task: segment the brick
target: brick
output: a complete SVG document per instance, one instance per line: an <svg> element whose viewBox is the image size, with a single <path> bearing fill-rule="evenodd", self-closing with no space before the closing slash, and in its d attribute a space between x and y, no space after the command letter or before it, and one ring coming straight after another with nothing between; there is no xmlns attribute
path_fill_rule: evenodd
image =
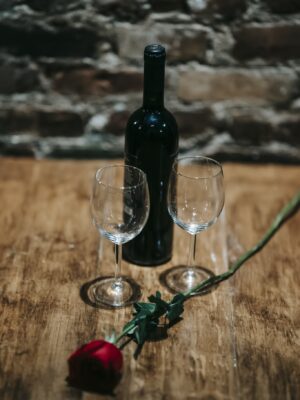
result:
<svg viewBox="0 0 300 400"><path fill-rule="evenodd" d="M234 138L235 142L241 144L249 144L259 146L259 145L273 141L288 143L292 145L299 146L300 142L300 114L292 114L285 112L276 113L272 110L268 110L253 108L253 109L230 111L227 114L228 120L223 129L229 132L232 138Z"/></svg>
<svg viewBox="0 0 300 400"><path fill-rule="evenodd" d="M4 11L9 10L13 7L12 1L10 0L1 0L0 5L0 11Z"/></svg>
<svg viewBox="0 0 300 400"><path fill-rule="evenodd" d="M138 61L141 66L143 62L143 53L145 45L150 43L154 43L157 41L156 34L152 29L138 24L133 25L128 23L120 23L116 25L116 31L118 46L118 54L121 58L130 60L134 60Z"/></svg>
<svg viewBox="0 0 300 400"><path fill-rule="evenodd" d="M111 133L117 135L124 135L127 122L131 114L132 113L128 110L123 110L125 111L117 111L111 114L107 124L106 123L105 130L106 132Z"/></svg>
<svg viewBox="0 0 300 400"><path fill-rule="evenodd" d="M288 115L282 115L279 119L277 123L277 128L276 137L280 140L294 145L299 147L300 145L300 114L296 115L292 115L286 114Z"/></svg>
<svg viewBox="0 0 300 400"><path fill-rule="evenodd" d="M284 14L295 13L300 12L300 4L299 0L265 0L266 3L271 11L275 13Z"/></svg>
<svg viewBox="0 0 300 400"><path fill-rule="evenodd" d="M84 5L84 1L82 2L78 2L78 0L26 0L21 2L24 4L27 4L30 8L36 11L47 12L62 12L78 8Z"/></svg>
<svg viewBox="0 0 300 400"><path fill-rule="evenodd" d="M229 100L244 101L251 103L263 104L268 102L281 103L288 101L293 96L298 84L296 74L290 70L278 71L272 68L265 68L261 70L253 71L245 69L233 69L200 67L196 69L182 71L179 75L178 87L177 90L179 98L187 102L198 101L220 101Z"/></svg>
<svg viewBox="0 0 300 400"><path fill-rule="evenodd" d="M71 27L65 26L58 30L51 29L47 29L42 26L32 24L28 26L22 21L12 24L5 21L0 21L0 49L7 51L15 55L20 56L28 55L35 57L40 57L44 56L51 57L91 57L95 56L99 39L97 33L87 27Z"/></svg>
<svg viewBox="0 0 300 400"><path fill-rule="evenodd" d="M143 82L143 73L135 69L131 69L129 68L118 71L98 70L94 68L84 68L67 69L53 72L49 75L53 81L53 88L60 93L69 94L75 93L81 95L90 95L95 96L118 93L126 93L134 91L140 92L142 90Z"/></svg>
<svg viewBox="0 0 300 400"><path fill-rule="evenodd" d="M25 133L34 131L36 126L36 112L29 107L23 107L19 108L17 107L11 108L7 108L1 107L0 112L0 135Z"/></svg>
<svg viewBox="0 0 300 400"><path fill-rule="evenodd" d="M119 0L93 0L93 4L98 11L99 12L104 15L111 16L120 21L126 21L135 22L139 20L143 19L149 14L151 10L151 6L147 0L133 0L129 1Z"/></svg>
<svg viewBox="0 0 300 400"><path fill-rule="evenodd" d="M168 54L168 61L184 62L192 60L196 60L201 61L205 59L206 51L208 44L207 32L201 27L195 24L179 25L174 26L165 24L157 24L156 28L158 33L157 35L158 41L165 44Z"/></svg>
<svg viewBox="0 0 300 400"><path fill-rule="evenodd" d="M42 110L37 112L37 125L38 133L42 136L47 136L56 137L54 136L70 137L81 136L84 131L84 122L81 116L75 112L59 110L47 111Z"/></svg>
<svg viewBox="0 0 300 400"><path fill-rule="evenodd" d="M163 43L166 48L168 61L175 61L182 62L192 60L204 60L208 43L207 30L197 24L185 24L151 23L147 26L141 25L134 25L123 23L125 24L118 24L117 29L118 47L120 57L131 60L138 60L142 64L144 47L148 43Z"/></svg>
<svg viewBox="0 0 300 400"><path fill-rule="evenodd" d="M149 2L151 5L152 10L155 12L160 12L179 11L184 11L185 9L185 1L183 0L158 0L160 1L154 0L150 0Z"/></svg>
<svg viewBox="0 0 300 400"><path fill-rule="evenodd" d="M174 111L173 113L177 122L178 127L180 135L180 137L185 138L193 136L203 132L206 129L212 126L213 120L213 115L212 110L206 107L197 109L189 110Z"/></svg>
<svg viewBox="0 0 300 400"><path fill-rule="evenodd" d="M5 63L0 66L0 93L5 94L10 94L18 92L18 93L29 92L40 88L41 84L40 85L39 73L37 69L32 67L25 64L19 63L19 65Z"/></svg>
<svg viewBox="0 0 300 400"><path fill-rule="evenodd" d="M187 4L190 11L192 13L196 16L202 17L205 16L215 17L216 15L220 15L229 18L233 18L243 13L246 9L246 0L187 0Z"/></svg>
<svg viewBox="0 0 300 400"><path fill-rule="evenodd" d="M266 115L259 109L253 109L249 111L238 110L238 112L228 113L229 123L225 128L230 134L234 139L236 143L245 144L258 145L262 143L269 142L273 139L274 141L274 127L272 123L270 116Z"/></svg>
<svg viewBox="0 0 300 400"><path fill-rule="evenodd" d="M34 144L34 137L32 137L32 142L21 143L18 141L17 143L10 141L12 142L6 141L8 140L2 141L1 139L1 135L0 137L0 154L4 156L15 157L28 157L33 158L36 156L36 152Z"/></svg>
<svg viewBox="0 0 300 400"><path fill-rule="evenodd" d="M300 25L284 24L265 24L261 25L250 25L242 27L234 32L236 43L233 50L233 55L237 58L242 60L256 58L258 57L271 60L281 60L296 59L300 57L300 43L299 39L300 35Z"/></svg>

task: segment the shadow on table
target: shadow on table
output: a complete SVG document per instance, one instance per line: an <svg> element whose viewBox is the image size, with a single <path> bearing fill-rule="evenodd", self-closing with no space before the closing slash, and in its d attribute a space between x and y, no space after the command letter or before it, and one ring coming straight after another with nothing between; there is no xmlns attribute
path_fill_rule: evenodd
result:
<svg viewBox="0 0 300 400"><path fill-rule="evenodd" d="M100 303L97 299L95 292L95 290L99 281L106 278L110 278L112 276L102 276L90 281L89 281L83 284L80 289L80 296L83 302L95 308L107 309L114 310L116 309L116 307L111 306ZM141 298L141 287L133 280L130 277L126 276L126 280L131 284L134 289L134 295L138 294L138 300L140 296ZM121 308L122 307L117 307L117 308Z"/></svg>
<svg viewBox="0 0 300 400"><path fill-rule="evenodd" d="M169 329L177 324L183 320L184 319L180 317L170 323L167 323L161 324L147 336L147 342L156 342L166 340L168 337L168 329ZM137 345L133 355L136 360L137 360L143 348L144 344L144 343L140 344L136 343L136 341L132 338L134 337L127 337L123 342L120 347L120 351L121 350L128 344L132 341L134 341Z"/></svg>
<svg viewBox="0 0 300 400"><path fill-rule="evenodd" d="M187 268L186 265L180 264L168 269L159 275L159 280L161 284L161 285L165 287L169 291L174 294L178 293L177 292L169 287L167 283L167 276L170 272L178 270L180 270L183 268ZM216 289L218 285L214 285L201 291L196 295L192 296L201 296L209 294L215 290L217 290ZM204 272L208 275L208 278L215 276L215 274L209 269L205 267L201 266L196 266L196 269L197 268Z"/></svg>
<svg viewBox="0 0 300 400"><path fill-rule="evenodd" d="M71 380L68 376L66 379L66 383L70 388L84 392L88 392L92 394L115 397L115 390L121 380L122 374L119 374L113 377L108 375L104 370L104 374L98 371L97 375L95 369L88 367L84 373L84 377L77 380Z"/></svg>
<svg viewBox="0 0 300 400"><path fill-rule="evenodd" d="M116 307L111 307L100 304L97 300L95 296L95 289L99 280L103 279L102 276L87 282L82 285L80 289L80 296L83 302L88 305L95 308L107 309L114 310ZM167 323L163 323L158 326L156 330L152 331L151 335L146 340L151 342L166 340L168 337L168 329L169 329L178 323L183 319L180 317L172 322ZM159 279L160 283L164 286L167 287L165 280L165 278L170 269L167 269L164 273L160 274ZM210 293L216 289L217 285L211 287L200 292L197 296L202 296ZM142 351L143 345L137 344L134 354L134 358L137 359ZM130 341L134 340L133 337L128 337L123 342L120 347L121 351ZM204 267L199 267L210 277L215 275L212 271ZM178 265L171 268L171 270L178 269L183 267L183 265Z"/></svg>

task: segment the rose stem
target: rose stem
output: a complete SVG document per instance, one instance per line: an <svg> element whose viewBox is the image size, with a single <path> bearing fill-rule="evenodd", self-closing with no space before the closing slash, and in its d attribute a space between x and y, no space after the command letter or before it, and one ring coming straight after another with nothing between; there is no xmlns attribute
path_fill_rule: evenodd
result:
<svg viewBox="0 0 300 400"><path fill-rule="evenodd" d="M277 231L283 223L292 213L296 211L300 204L300 190L292 199L289 203L285 205L277 215L273 221L271 225L261 240L254 246L249 250L244 253L225 273L211 277L192 288L188 292L183 293L186 298L187 299L197 293L204 289L211 286L226 280L232 276L246 261L260 251L268 242L271 238Z"/></svg>
<svg viewBox="0 0 300 400"><path fill-rule="evenodd" d="M285 205L277 215L273 221L271 225L263 237L258 243L249 250L244 253L225 273L221 274L211 277L192 288L188 291L182 294L184 295L186 300L194 295L199 293L202 290L212 286L226 280L235 274L236 271L249 259L261 250L268 242L271 238L278 230L288 217L292 215L296 211L300 204L300 190L292 199L289 203ZM114 342L115 344L122 338L128 334L128 332L132 330L132 326L127 328L128 329L124 329L120 335L115 338Z"/></svg>

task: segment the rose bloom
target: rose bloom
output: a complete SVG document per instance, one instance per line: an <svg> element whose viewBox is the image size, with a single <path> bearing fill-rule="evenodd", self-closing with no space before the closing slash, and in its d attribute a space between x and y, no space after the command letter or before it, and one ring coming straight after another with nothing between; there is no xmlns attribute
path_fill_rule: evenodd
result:
<svg viewBox="0 0 300 400"><path fill-rule="evenodd" d="M123 362L123 357L121 351L115 345L104 340L94 340L84 345L70 355L68 359L69 373L67 380L70 385L80 389L104 393L111 393L120 380Z"/></svg>

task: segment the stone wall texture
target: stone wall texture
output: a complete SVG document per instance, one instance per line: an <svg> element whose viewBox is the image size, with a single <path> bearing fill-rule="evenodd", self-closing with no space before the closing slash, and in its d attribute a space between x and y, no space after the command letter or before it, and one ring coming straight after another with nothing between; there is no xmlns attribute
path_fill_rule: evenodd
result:
<svg viewBox="0 0 300 400"><path fill-rule="evenodd" d="M141 104L143 79L143 49L146 44L157 42L165 45L168 55L166 78L166 106L175 114L180 130L180 148L182 153L202 153L225 160L300 162L300 0L17 0L0 0L0 154L58 158L62 157L83 158L118 157L123 155L124 130L129 114Z"/></svg>

